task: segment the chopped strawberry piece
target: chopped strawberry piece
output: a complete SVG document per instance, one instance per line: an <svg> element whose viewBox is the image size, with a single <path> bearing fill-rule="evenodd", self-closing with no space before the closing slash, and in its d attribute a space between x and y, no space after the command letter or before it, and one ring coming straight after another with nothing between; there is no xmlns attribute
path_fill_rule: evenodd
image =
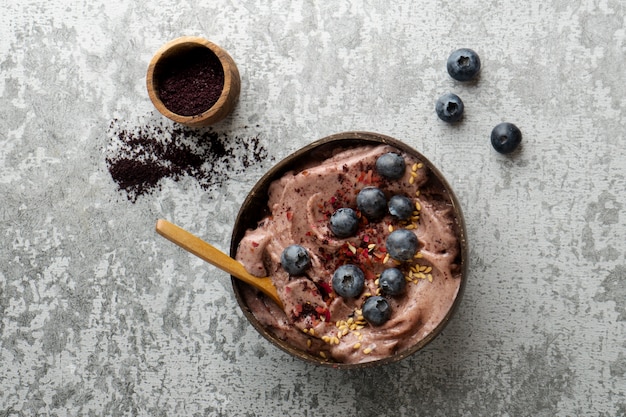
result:
<svg viewBox="0 0 626 417"><path fill-rule="evenodd" d="M372 170L369 170L366 174L364 178L364 182L367 184L371 184L372 182Z"/></svg>
<svg viewBox="0 0 626 417"><path fill-rule="evenodd" d="M330 315L330 311L326 308L319 306L316 307L316 312L318 313L321 319L325 319L325 321L330 321L331 316Z"/></svg>
<svg viewBox="0 0 626 417"><path fill-rule="evenodd" d="M364 269L363 271L366 280L373 280L376 278L376 274L372 271L369 269Z"/></svg>
<svg viewBox="0 0 626 417"><path fill-rule="evenodd" d="M332 289L329 283L323 282L319 282L318 284L322 289L323 290L328 294L330 294L332 291Z"/></svg>

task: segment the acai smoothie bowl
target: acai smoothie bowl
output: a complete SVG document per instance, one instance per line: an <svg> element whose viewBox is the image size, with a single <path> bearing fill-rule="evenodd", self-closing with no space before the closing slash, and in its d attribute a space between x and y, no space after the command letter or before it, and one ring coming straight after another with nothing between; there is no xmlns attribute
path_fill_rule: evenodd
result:
<svg viewBox="0 0 626 417"><path fill-rule="evenodd" d="M232 283L236 298L245 316L261 335L284 351L307 362L338 368L362 368L398 361L418 351L439 335L453 315L460 301L467 275L468 251L464 221L458 201L449 185L438 169L423 155L401 141L379 134L364 132L346 132L323 138L297 151L274 166L258 181L244 201L235 222L230 252L252 274L259 277L271 277L283 305L279 306L257 290L235 278Z"/></svg>

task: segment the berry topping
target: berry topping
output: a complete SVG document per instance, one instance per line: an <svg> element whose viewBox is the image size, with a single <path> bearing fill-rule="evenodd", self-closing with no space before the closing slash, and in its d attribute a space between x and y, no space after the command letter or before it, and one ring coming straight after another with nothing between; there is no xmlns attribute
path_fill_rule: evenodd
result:
<svg viewBox="0 0 626 417"><path fill-rule="evenodd" d="M481 68L481 62L477 52L467 48L463 48L452 52L447 61L447 71L452 78L458 81L468 81L476 77Z"/></svg>
<svg viewBox="0 0 626 417"><path fill-rule="evenodd" d="M396 218L400 220L406 220L410 218L415 208L412 202L408 197L400 195L393 195L389 201L388 205L389 213Z"/></svg>
<svg viewBox="0 0 626 417"><path fill-rule="evenodd" d="M362 312L363 316L368 322L374 326L378 326L383 324L388 321L391 316L391 308L387 300L380 296L374 296L367 298L362 307Z"/></svg>
<svg viewBox="0 0 626 417"><path fill-rule="evenodd" d="M333 275L332 284L334 291L343 298L353 298L360 295L364 287L364 274L360 268L352 264L346 264L337 268Z"/></svg>
<svg viewBox="0 0 626 417"><path fill-rule="evenodd" d="M355 210L348 208L340 208L331 215L330 222L330 228L333 234L338 238L346 238L354 235L358 228L358 219Z"/></svg>
<svg viewBox="0 0 626 417"><path fill-rule="evenodd" d="M380 220L387 213L387 203L385 195L379 188L373 187L366 187L361 190L357 196L357 207L366 218L371 221Z"/></svg>
<svg viewBox="0 0 626 417"><path fill-rule="evenodd" d="M383 293L387 295L398 295L404 292L406 285L406 280L404 275L399 269L395 268L388 268L381 273L379 280L379 285Z"/></svg>
<svg viewBox="0 0 626 417"><path fill-rule="evenodd" d="M442 120L448 123L452 123L456 122L460 120L463 114L464 110L464 106L463 102L460 97L455 94L451 93L446 93L437 100L435 108L437 116Z"/></svg>
<svg viewBox="0 0 626 417"><path fill-rule="evenodd" d="M310 266L311 262L308 251L303 247L299 245L291 245L284 249L281 255L281 266L291 275L301 275Z"/></svg>
<svg viewBox="0 0 626 417"><path fill-rule="evenodd" d="M377 158L376 163L376 170L380 175L389 179L398 179L402 177L405 172L406 164L404 158L400 155L396 153L390 152L384 154Z"/></svg>
<svg viewBox="0 0 626 417"><path fill-rule="evenodd" d="M511 123L504 122L499 124L494 127L491 133L491 142L493 147L497 152L505 154L513 152L519 145L522 139L522 134L518 127Z"/></svg>
<svg viewBox="0 0 626 417"><path fill-rule="evenodd" d="M414 257L418 249L418 240L416 235L412 232L406 229L399 229L394 231L387 237L386 244L387 251L392 258L401 261L409 261Z"/></svg>

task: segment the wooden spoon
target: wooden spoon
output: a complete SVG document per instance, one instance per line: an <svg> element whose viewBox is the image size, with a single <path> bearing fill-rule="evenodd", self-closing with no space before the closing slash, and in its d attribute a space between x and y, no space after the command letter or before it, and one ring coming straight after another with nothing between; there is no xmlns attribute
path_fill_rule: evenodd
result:
<svg viewBox="0 0 626 417"><path fill-rule="evenodd" d="M187 231L163 219L159 219L156 224L156 231L162 236L184 249L246 283L258 289L267 295L283 309L283 303L278 296L277 291L270 278L266 277L260 278L248 273L242 264L208 243L204 241Z"/></svg>

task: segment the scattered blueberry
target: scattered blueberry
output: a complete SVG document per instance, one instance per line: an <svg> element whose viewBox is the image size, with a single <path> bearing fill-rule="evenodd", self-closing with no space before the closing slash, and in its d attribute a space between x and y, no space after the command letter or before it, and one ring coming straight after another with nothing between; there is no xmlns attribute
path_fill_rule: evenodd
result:
<svg viewBox="0 0 626 417"><path fill-rule="evenodd" d="M387 213L387 203L385 195L379 188L373 187L365 187L357 194L357 207L366 218L371 221L375 221L381 219Z"/></svg>
<svg viewBox="0 0 626 417"><path fill-rule="evenodd" d="M380 296L371 296L364 301L362 308L362 313L364 318L372 325L377 326L381 325L388 321L391 316L391 308L387 300Z"/></svg>
<svg viewBox="0 0 626 417"><path fill-rule="evenodd" d="M389 234L386 241L386 245L387 251L392 258L401 261L409 261L414 257L418 249L418 240L416 235L412 232L406 229L398 229Z"/></svg>
<svg viewBox="0 0 626 417"><path fill-rule="evenodd" d="M364 287L364 274L360 268L352 264L345 264L336 269L333 275L332 282L332 286L335 292L342 297L347 298L354 298L361 294Z"/></svg>
<svg viewBox="0 0 626 417"><path fill-rule="evenodd" d="M398 295L404 292L406 285L406 280L404 275L399 269L395 268L389 268L384 270L381 274L379 278L379 285L383 293L387 295Z"/></svg>
<svg viewBox="0 0 626 417"><path fill-rule="evenodd" d="M455 94L451 93L446 93L437 100L435 108L437 116L442 120L449 123L453 123L459 121L462 117L464 110L464 106L463 102L460 97Z"/></svg>
<svg viewBox="0 0 626 417"><path fill-rule="evenodd" d="M358 228L358 220L356 212L351 208L340 208L331 215L330 222L330 228L333 234L338 238L346 238L354 235Z"/></svg>
<svg viewBox="0 0 626 417"><path fill-rule="evenodd" d="M376 170L380 175L389 179L398 179L402 177L405 173L406 164L404 158L400 155L394 152L390 152L384 154L377 158L376 163Z"/></svg>
<svg viewBox="0 0 626 417"><path fill-rule="evenodd" d="M491 133L491 142L494 149L500 153L507 154L514 151L519 145L522 139L522 134L518 127L511 123L504 122L499 124L494 127Z"/></svg>
<svg viewBox="0 0 626 417"><path fill-rule="evenodd" d="M468 81L476 77L481 68L481 62L477 52L467 48L463 48L452 52L447 61L447 71L452 78L458 81Z"/></svg>
<svg viewBox="0 0 626 417"><path fill-rule="evenodd" d="M281 255L281 266L291 275L300 275L310 266L311 262L308 251L303 247L299 245L291 245L284 249Z"/></svg>
<svg viewBox="0 0 626 417"><path fill-rule="evenodd" d="M412 202L408 197L400 195L395 195L390 198L388 205L389 213L396 218L400 220L406 220L410 218L415 208Z"/></svg>

